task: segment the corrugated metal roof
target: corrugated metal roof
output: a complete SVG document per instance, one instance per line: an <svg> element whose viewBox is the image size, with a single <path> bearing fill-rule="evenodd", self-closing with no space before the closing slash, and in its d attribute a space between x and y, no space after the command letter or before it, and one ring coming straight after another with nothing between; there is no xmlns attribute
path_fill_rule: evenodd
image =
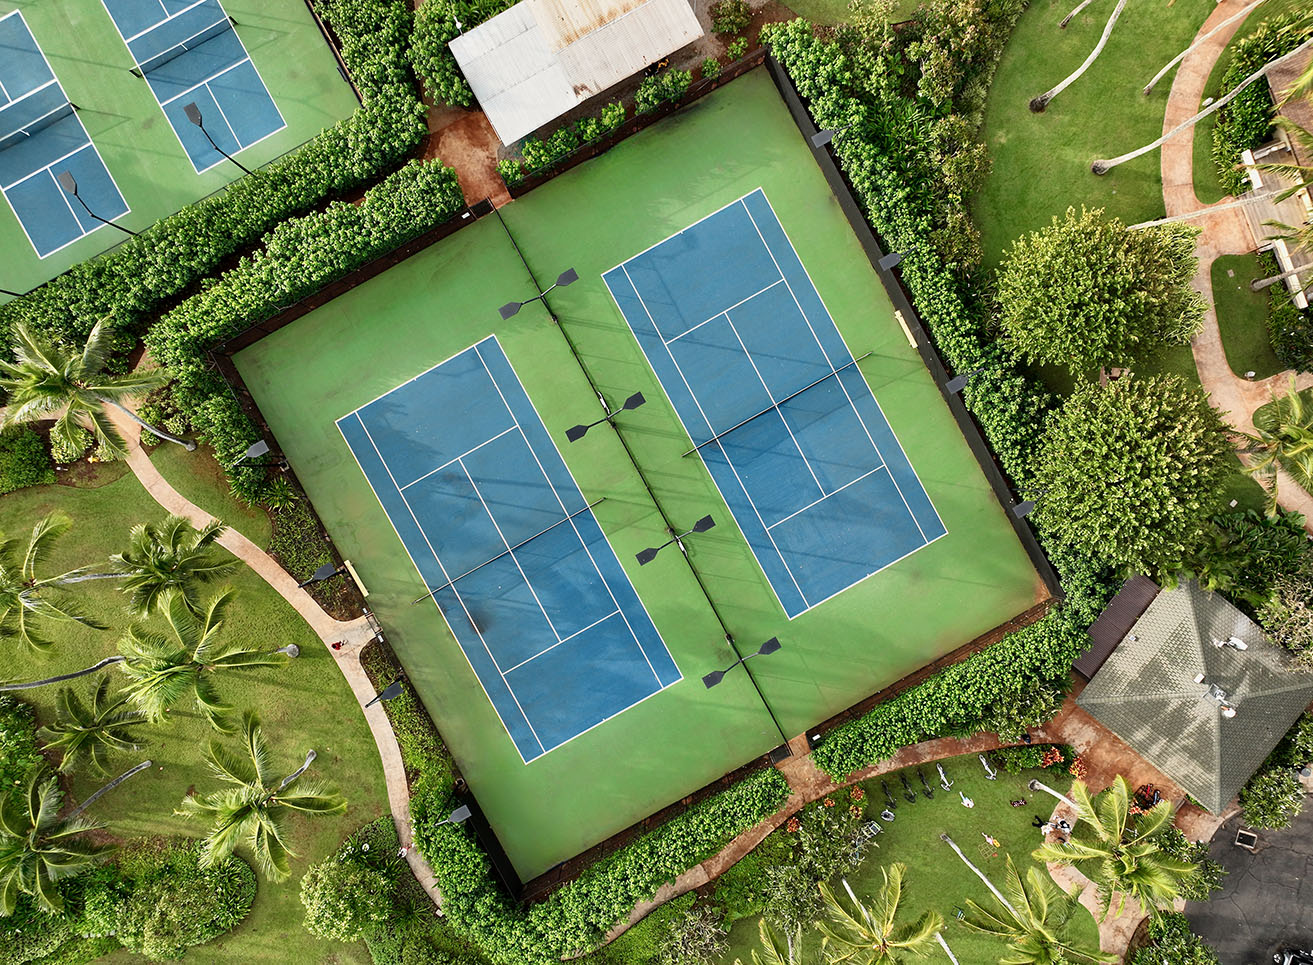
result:
<svg viewBox="0 0 1313 965"><path fill-rule="evenodd" d="M1220 812L1313 699L1313 675L1293 671L1290 657L1228 601L1188 580L1175 590L1162 592L1151 603L1078 698L1076 702L1213 812ZM1219 704L1207 694L1209 685L1217 685L1237 712L1226 718ZM1243 651L1213 644L1235 636L1249 646ZM1204 683L1194 682L1203 673Z"/></svg>
<svg viewBox="0 0 1313 965"><path fill-rule="evenodd" d="M581 102L610 87L703 35L702 29L687 0L524 0L452 41L449 46L498 136L507 145L555 119Z"/></svg>

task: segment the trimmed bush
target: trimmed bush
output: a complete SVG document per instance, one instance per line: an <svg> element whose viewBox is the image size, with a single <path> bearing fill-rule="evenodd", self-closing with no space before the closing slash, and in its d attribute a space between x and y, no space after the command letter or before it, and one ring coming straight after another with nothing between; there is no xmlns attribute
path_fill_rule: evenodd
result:
<svg viewBox="0 0 1313 965"><path fill-rule="evenodd" d="M526 909L516 905L494 885L488 859L468 831L458 825L438 823L450 812L450 794L442 788L418 788L411 796L415 841L433 869L444 898L443 910L449 922L483 949L492 961L509 965L544 965L597 946L607 931L624 918L638 901L650 899L662 885L719 851L732 839L779 809L790 795L787 781L773 768L756 772L717 795L692 808L589 867L578 878Z"/></svg>
<svg viewBox="0 0 1313 965"><path fill-rule="evenodd" d="M311 867L301 881L300 896L305 909L304 927L312 934L322 938L346 942L356 941L391 918L395 901L395 884L387 875L380 871L344 857L339 853Z"/></svg>
<svg viewBox="0 0 1313 965"><path fill-rule="evenodd" d="M643 79L635 93L635 106L637 113L647 113L655 110L663 104L680 98L688 89L692 81L691 71L671 70Z"/></svg>
<svg viewBox="0 0 1313 965"><path fill-rule="evenodd" d="M425 112L406 65L404 50L411 26L411 11L405 0L311 0L314 7L341 40L342 54L363 100L362 108L292 153L146 229L111 252L82 263L28 295L0 307L0 341L8 345L10 325L21 320L43 335L81 343L97 320L106 318L120 348L137 339L150 316L287 219L312 210L326 199L353 190L400 164L426 134Z"/></svg>
<svg viewBox="0 0 1313 965"><path fill-rule="evenodd" d="M703 79L713 79L719 76L722 70L720 62L715 58L705 58L701 65L701 71Z"/></svg>
<svg viewBox="0 0 1313 965"><path fill-rule="evenodd" d="M408 53L411 64L430 95L438 102L468 107L474 103L474 96L447 45L456 37L510 7L517 0L424 0L415 13L414 28Z"/></svg>
<svg viewBox="0 0 1313 965"><path fill-rule="evenodd" d="M710 5L709 10L713 31L718 34L739 34L746 30L751 20L751 8L746 0L717 0Z"/></svg>
<svg viewBox="0 0 1313 965"><path fill-rule="evenodd" d="M1276 283L1266 288L1267 308L1266 324L1269 338L1275 355L1286 366L1301 371L1313 370L1313 309L1300 310L1295 304L1292 295L1284 283ZM1257 256L1263 277L1268 277L1281 273L1274 256L1264 251Z"/></svg>
<svg viewBox="0 0 1313 965"><path fill-rule="evenodd" d="M1191 931L1189 923L1184 914L1172 911L1158 913L1151 918L1148 931L1149 943L1140 949L1130 961L1130 965L1220 965L1214 950Z"/></svg>
<svg viewBox="0 0 1313 965"><path fill-rule="evenodd" d="M0 496L29 486L53 483L55 479L55 472L45 440L31 428L17 427L0 434Z"/></svg>

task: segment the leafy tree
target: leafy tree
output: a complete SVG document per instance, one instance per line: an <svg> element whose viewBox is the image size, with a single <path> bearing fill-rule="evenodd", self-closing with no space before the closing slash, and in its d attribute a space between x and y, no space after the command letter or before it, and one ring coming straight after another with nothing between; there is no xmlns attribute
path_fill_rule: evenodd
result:
<svg viewBox="0 0 1313 965"><path fill-rule="evenodd" d="M304 927L316 936L336 941L351 942L362 938L368 931L389 920L394 910L396 885L394 880L378 870L335 855L311 867L301 881L300 895L305 911Z"/></svg>
<svg viewBox="0 0 1313 965"><path fill-rule="evenodd" d="M1194 863L1198 874L1183 883L1179 898L1188 901L1208 901L1213 893L1222 888L1222 878L1228 873L1221 864L1209 858L1209 846L1207 842L1191 841L1177 827L1171 827L1161 835L1160 844L1164 851L1174 857Z"/></svg>
<svg viewBox="0 0 1313 965"><path fill-rule="evenodd" d="M1035 519L1044 535L1070 550L1105 561L1110 567L1154 573L1174 573L1201 537L1220 499L1232 456L1225 427L1200 388L1189 386L1174 375L1145 380L1123 379L1106 386L1082 385L1066 400L1047 426L1034 469Z"/></svg>
<svg viewBox="0 0 1313 965"><path fill-rule="evenodd" d="M698 904L689 909L687 913L671 922L662 953L661 961L666 965L715 965L728 948L722 914L717 908L708 904Z"/></svg>
<svg viewBox="0 0 1313 965"><path fill-rule="evenodd" d="M7 917L12 913L20 893L32 896L42 910L53 913L61 911L64 905L58 883L88 870L98 857L111 850L110 846L95 844L84 837L85 833L103 827L73 815L63 818L58 817L63 798L57 779L45 766L30 769L24 786L0 798L0 915Z"/></svg>
<svg viewBox="0 0 1313 965"><path fill-rule="evenodd" d="M1247 445L1243 452L1252 458L1246 470L1264 482L1269 494L1269 512L1276 512L1278 470L1284 470L1306 491L1313 492L1313 403L1308 392L1297 391L1292 375L1289 392L1257 408L1252 417L1257 435L1244 435Z"/></svg>
<svg viewBox="0 0 1313 965"><path fill-rule="evenodd" d="M104 407L115 407L154 435L193 450L197 445L149 425L123 404L126 399L145 393L167 380L162 371L112 375L104 372L111 347L111 336L103 320L95 324L80 353L38 337L21 324L14 325L13 362L0 358L0 388L8 397L8 405L0 419L0 428L52 418L56 420L51 432L52 439L80 452L84 442L78 427L90 430L104 450L120 455L126 452L124 440L109 420Z"/></svg>
<svg viewBox="0 0 1313 965"><path fill-rule="evenodd" d="M1222 592L1232 599L1260 608L1272 597L1276 583L1282 578L1299 570L1306 555L1307 542L1303 516L1298 513L1286 513L1278 510L1274 516L1265 516L1253 510L1222 514L1214 517L1184 563L1184 574L1194 576L1207 590Z"/></svg>
<svg viewBox="0 0 1313 965"><path fill-rule="evenodd" d="M1271 597L1258 612L1258 621L1268 632L1272 640L1290 652L1301 669L1313 670L1313 560L1306 559L1294 572L1279 577L1273 584Z"/></svg>
<svg viewBox="0 0 1313 965"><path fill-rule="evenodd" d="M829 965L852 962L857 965L898 964L913 956L921 957L936 940L936 936L943 926L943 919L937 912L927 911L913 922L901 923L898 914L903 892L903 880L907 869L904 864L896 862L881 870L882 882L868 905L862 902L853 893L846 880L841 881L850 901L846 905L824 882L819 885L828 920L817 925L822 934L822 952Z"/></svg>
<svg viewBox="0 0 1313 965"><path fill-rule="evenodd" d="M1103 954L1097 945L1071 939L1063 935L1066 927L1079 908L1078 889L1070 895L1060 890L1046 870L1037 866L1029 867L1024 881L1016 868L1011 856L1007 854L1002 893L994 889L995 907L987 909L968 898L964 924L973 930L996 936L1006 942L1013 953L1007 959L1009 965L1054 965L1113 962L1117 957Z"/></svg>
<svg viewBox="0 0 1313 965"><path fill-rule="evenodd" d="M321 817L346 811L346 799L313 781L293 790L316 756L312 749L301 768L281 780L273 769L270 752L255 715L246 711L242 725L243 753L238 755L211 739L203 755L212 773L228 786L202 795L187 795L175 813L187 817L199 817L211 821L211 827L204 837L200 867L209 868L231 855L238 844L248 846L261 872L272 881L283 881L291 874L288 858L296 855L284 843L288 810Z"/></svg>
<svg viewBox="0 0 1313 965"><path fill-rule="evenodd" d="M228 587L210 601L199 615L193 614L181 594L171 594L163 611L168 633L154 632L142 624L134 624L119 644L119 651L125 658L120 667L129 680L126 690L132 701L145 712L151 721L162 721L169 708L189 694L193 696L200 711L215 729L229 733L233 731L227 715L232 708L220 700L212 680L212 674L283 665L287 657L281 652L269 652L238 643L225 645L218 642L224 611L236 593Z"/></svg>
<svg viewBox="0 0 1313 965"><path fill-rule="evenodd" d="M70 604L50 594L67 585L92 577L80 569L45 578L38 577L36 571L49 557L57 540L72 527L72 519L61 513L50 513L36 523L25 547L19 540L0 537L0 638L19 641L35 650L46 650L52 643L38 628L42 622L72 622L99 629L104 628L81 614Z"/></svg>
<svg viewBox="0 0 1313 965"><path fill-rule="evenodd" d="M1275 830L1288 827L1295 816L1301 812L1303 803L1303 789L1297 775L1287 767L1265 767L1249 779L1240 791L1239 802L1246 822L1250 827Z"/></svg>
<svg viewBox="0 0 1313 965"><path fill-rule="evenodd" d="M122 693L109 697L109 677L102 677L93 695L90 705L85 705L72 688L61 688L57 696L57 721L41 729L40 733L48 748L61 750L64 755L58 770L66 772L89 760L95 770L103 775L108 772L106 765L110 752L140 749L130 730L146 722L145 712L124 710L129 695Z"/></svg>
<svg viewBox="0 0 1313 965"><path fill-rule="evenodd" d="M1106 218L1102 209L1083 210L1079 216L1069 207L1064 221L1054 217L1051 225L1015 240L999 268L997 289L999 324L1021 353L1032 361L1064 367L1080 376L1108 366L1130 363L1148 356L1164 343L1186 344L1199 329L1205 308L1202 297L1189 286L1197 264L1193 249L1198 228L1174 223L1131 230L1115 217Z"/></svg>
<svg viewBox="0 0 1313 965"><path fill-rule="evenodd" d="M763 919L787 933L791 933L813 921L820 912L821 899L816 887L817 880L803 872L796 863L788 863L765 868L765 894Z"/></svg>
<svg viewBox="0 0 1313 965"><path fill-rule="evenodd" d="M1131 789L1124 776L1118 775L1111 786L1093 799L1084 783L1076 780L1071 791L1080 822L1066 843L1046 842L1032 853L1036 861L1061 863L1076 867L1096 884L1101 918L1107 917L1114 895L1121 894L1117 915L1124 907L1127 899L1134 899L1145 911L1170 907L1172 902L1198 873L1197 863L1173 856L1160 840L1173 823L1174 807L1164 800L1150 810L1134 816L1130 813Z"/></svg>
<svg viewBox="0 0 1313 965"><path fill-rule="evenodd" d="M131 531L128 549L110 558L126 576L122 589L131 594L130 609L141 617L163 608L170 593L177 593L191 612L198 615L201 611L199 592L203 586L232 574L239 564L213 545L223 531L223 524L215 520L198 530L188 519L171 514L158 524L138 524Z"/></svg>

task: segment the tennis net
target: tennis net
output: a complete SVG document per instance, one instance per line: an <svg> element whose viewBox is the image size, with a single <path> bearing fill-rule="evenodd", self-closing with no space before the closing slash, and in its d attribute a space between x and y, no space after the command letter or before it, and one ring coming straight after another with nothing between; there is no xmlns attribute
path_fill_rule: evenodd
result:
<svg viewBox="0 0 1313 965"><path fill-rule="evenodd" d="M19 144L60 120L74 114L74 108L58 85L53 82L23 97L0 109L0 150L4 150Z"/></svg>
<svg viewBox="0 0 1313 965"><path fill-rule="evenodd" d="M226 17L220 21L209 24L177 43L140 62L139 66L143 73L150 73L156 71L174 59L233 29L230 20Z"/></svg>

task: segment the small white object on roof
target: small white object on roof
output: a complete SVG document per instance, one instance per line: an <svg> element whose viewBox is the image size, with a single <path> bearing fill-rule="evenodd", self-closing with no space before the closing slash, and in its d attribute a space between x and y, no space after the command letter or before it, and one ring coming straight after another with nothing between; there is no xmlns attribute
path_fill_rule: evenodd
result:
<svg viewBox="0 0 1313 965"><path fill-rule="evenodd" d="M525 0L453 40L449 46L487 117L503 143L509 144L543 126L579 104L704 35L702 28L687 0Z"/></svg>

